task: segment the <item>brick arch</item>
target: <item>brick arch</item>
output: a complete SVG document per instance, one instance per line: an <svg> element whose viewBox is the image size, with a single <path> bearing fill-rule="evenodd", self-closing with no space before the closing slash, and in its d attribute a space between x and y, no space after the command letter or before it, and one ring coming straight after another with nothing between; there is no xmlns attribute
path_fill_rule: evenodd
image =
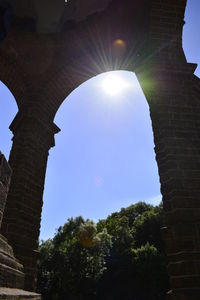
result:
<svg viewBox="0 0 200 300"><path fill-rule="evenodd" d="M13 120L19 109L15 99L13 95L7 86L1 81L0 82L0 94L4 96L4 98L0 99L0 104L3 109L0 110L1 130L1 145L2 149L0 151L4 152L5 156L9 157L9 153L11 149L12 145L12 134L9 129L10 124Z"/></svg>
<svg viewBox="0 0 200 300"><path fill-rule="evenodd" d="M57 65L47 74L44 86L48 92L46 96L47 102L43 103L45 107L51 105L51 109L52 115L55 115L56 111L69 94L83 82L101 73L118 69L132 71L139 74L143 67L149 68L153 65L159 65L161 59L164 68L165 64L169 66L173 64L177 56L186 62L185 56L182 47L182 33L184 22L184 14L186 1L170 1L165 2L157 0L143 0L139 2L124 1L129 5L129 12L124 7L121 0L112 1L107 10L91 16L87 20L76 25L74 30L68 32L69 38L64 33L60 33L60 44L55 53L55 57L61 54L61 59L57 58ZM112 48L112 42L118 38L122 38L127 44L126 53L118 61ZM112 26L122 26L119 30L112 29L111 32L107 25L109 18L111 18ZM105 66L102 57L111 56L107 61ZM68 38L72 44L69 49L67 44ZM62 47L65 47L66 55L62 53ZM73 59L69 58L72 53L71 48L73 46ZM137 11L131 19L133 10ZM120 15L123 21L118 23ZM115 11L116 16L111 13ZM67 66L63 65L64 60ZM122 13L118 13L121 9ZM126 13L128 17L125 19Z"/></svg>
<svg viewBox="0 0 200 300"><path fill-rule="evenodd" d="M169 299L199 300L200 273L198 267L200 258L199 233L200 208L199 201L200 174L199 135L200 126L199 80L193 76L196 65L187 63L182 47L182 30L184 23L184 15L186 0L117 0L111 2L110 7L99 14L92 15L82 22L78 23L66 23L61 34L44 36L29 33L19 29L14 30L5 42L14 46L21 55L16 66L16 58L14 53L10 53L6 62L6 43L0 54L3 58L0 63L1 69L0 78L12 91L19 104L20 113L12 125L14 136L10 162L14 170L3 225L4 232L15 251L16 255L24 264L26 276L26 289L34 290L37 259L37 252L45 174L49 148L54 145L54 135L59 130L53 123L53 119L59 107L69 93L86 79L80 79L78 74L87 74L88 64L92 64L90 58L95 62L98 56L97 49L103 48L109 54L112 41L120 36L128 45L128 69L136 73L150 107L150 112L154 134L156 157L158 165L164 204L166 226L163 231L169 262L169 269L172 291ZM97 27L99 31L94 32L91 39L91 31ZM45 49L45 55L40 54Z"/></svg>
<svg viewBox="0 0 200 300"><path fill-rule="evenodd" d="M0 79L10 91L13 95L19 109L22 106L24 99L28 89L27 86L27 80L22 71L20 67L12 57L12 56L8 54L1 50L0 49L0 54L1 58L0 63L0 71L1 69L0 75Z"/></svg>

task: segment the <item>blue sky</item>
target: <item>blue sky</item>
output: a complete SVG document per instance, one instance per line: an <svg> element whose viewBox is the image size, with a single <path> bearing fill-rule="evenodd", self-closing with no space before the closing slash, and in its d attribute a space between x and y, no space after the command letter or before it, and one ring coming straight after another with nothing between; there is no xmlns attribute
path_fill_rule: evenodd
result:
<svg viewBox="0 0 200 300"><path fill-rule="evenodd" d="M81 215L86 218L90 218L96 221L100 218L105 218L108 214L141 200L155 204L161 200L158 174L154 151L153 137L148 105L134 74L130 72L118 71L114 73L127 83L127 87L119 95L111 96L103 89L102 84L109 74L102 74L84 83L67 98L56 115L55 122L62 130L56 137L56 147L50 150L45 187L40 239L46 239L53 236L56 228L63 224L69 217ZM186 15L186 24L184 29L183 44L188 62L200 63L200 36L199 32L200 24L200 0L188 0ZM12 95L4 85L0 82L0 96L1 100L0 123L1 130L0 137L0 149L8 158L11 145L12 134L7 130L17 111L17 107ZM200 75L199 67L195 74Z"/></svg>

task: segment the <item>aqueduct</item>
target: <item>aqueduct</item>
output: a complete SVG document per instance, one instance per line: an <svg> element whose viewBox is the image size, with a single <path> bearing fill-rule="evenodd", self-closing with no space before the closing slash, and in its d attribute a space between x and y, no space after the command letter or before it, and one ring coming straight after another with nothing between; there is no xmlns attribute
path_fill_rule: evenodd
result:
<svg viewBox="0 0 200 300"><path fill-rule="evenodd" d="M25 278L25 289L34 291L38 256L37 250L41 215L43 190L49 149L54 146L54 135L60 131L54 123L54 117L60 105L73 89L94 75L111 70L128 70L136 73L149 105L153 128L156 157L158 166L165 213L165 226L162 230L168 256L171 291L168 299L197 300L200 294L200 148L200 104L199 100L200 80L193 74L197 65L187 62L182 47L182 33L186 0L72 0L66 1L40 0L0 1L1 27L5 35L0 44L0 79L12 92L18 105L19 111L10 127L13 134L13 144L9 161L13 172L1 229L3 234L13 248L15 255L24 266ZM8 11L12 11L12 20L9 31L5 16Z"/></svg>

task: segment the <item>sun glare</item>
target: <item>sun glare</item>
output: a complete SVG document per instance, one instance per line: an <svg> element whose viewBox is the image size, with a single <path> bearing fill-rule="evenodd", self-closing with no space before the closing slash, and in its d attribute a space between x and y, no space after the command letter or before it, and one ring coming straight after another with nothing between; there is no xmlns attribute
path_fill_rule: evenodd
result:
<svg viewBox="0 0 200 300"><path fill-rule="evenodd" d="M109 74L102 82L102 84L101 84L104 91L106 93L111 96L116 96L120 94L130 85L119 75L113 74Z"/></svg>

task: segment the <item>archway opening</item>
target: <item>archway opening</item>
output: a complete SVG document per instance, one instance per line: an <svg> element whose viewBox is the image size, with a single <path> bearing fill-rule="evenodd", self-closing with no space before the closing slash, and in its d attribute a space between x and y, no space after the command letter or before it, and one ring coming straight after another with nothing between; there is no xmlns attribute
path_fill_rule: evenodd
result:
<svg viewBox="0 0 200 300"><path fill-rule="evenodd" d="M145 201L152 204L159 204L161 200L158 172L155 158L153 136L148 104L134 73L125 71L114 71L101 74L89 80L73 91L63 104L56 116L55 122L61 129L61 133L56 136L56 147L52 149L49 158L45 187L41 234L41 239L46 239L53 236L55 229L66 222L67 218L81 215L85 218L89 218L95 221L106 217L113 212L139 201Z"/></svg>
<svg viewBox="0 0 200 300"><path fill-rule="evenodd" d="M200 25L199 10L200 12L200 2L195 0L189 0L187 4L185 14L185 18L186 24L184 25L183 32L183 48L188 62L197 63L197 68L195 72L196 76L200 77L200 58L199 54L200 50L200 38L199 33L197 29Z"/></svg>
<svg viewBox="0 0 200 300"><path fill-rule="evenodd" d="M12 145L12 134L10 130L9 131L9 127L14 118L17 113L18 109L17 104L14 98L14 97L8 88L0 80L0 97L1 101L0 120L0 126L1 130L0 135L0 151L4 154L7 159L8 160L10 152Z"/></svg>

